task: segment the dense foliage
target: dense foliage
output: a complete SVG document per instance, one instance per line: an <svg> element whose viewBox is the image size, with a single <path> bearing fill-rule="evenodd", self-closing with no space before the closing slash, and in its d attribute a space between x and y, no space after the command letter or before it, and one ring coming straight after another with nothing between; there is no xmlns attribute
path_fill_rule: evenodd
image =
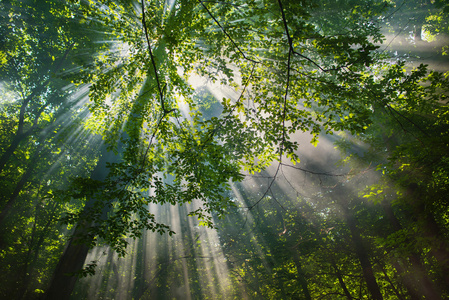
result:
<svg viewBox="0 0 449 300"><path fill-rule="evenodd" d="M378 0L312 1L156 1L104 0L94 1L13 0L0 2L0 89L0 208L1 298L36 299L100 298L195 298L343 299L443 299L449 296L449 262L447 194L449 183L449 146L448 75L429 70L425 65L412 65L379 49L385 29L400 35L412 20L415 24L412 43L420 42L422 31L440 39L447 30L447 4L443 1L382 1ZM313 146L332 138L341 154L340 163L322 158L319 164L305 154L304 132ZM197 226L216 227L218 231L201 229ZM397 13L401 10L415 15L406 17Z"/></svg>

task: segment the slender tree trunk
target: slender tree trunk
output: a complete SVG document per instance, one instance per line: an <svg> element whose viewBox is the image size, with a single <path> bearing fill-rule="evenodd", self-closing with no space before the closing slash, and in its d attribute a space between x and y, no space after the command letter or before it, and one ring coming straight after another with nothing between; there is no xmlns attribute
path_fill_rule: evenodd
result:
<svg viewBox="0 0 449 300"><path fill-rule="evenodd" d="M72 291L77 280L77 276L67 276L67 273L75 272L81 270L88 253L90 241L84 241L85 244L76 243L77 238L95 224L79 224L76 229L74 234L62 256L54 274L46 295L46 300L53 300L68 299ZM122 156L125 150L122 141L128 139L127 130L129 122L122 133L118 143L116 154L108 150L105 144L102 145L101 152L101 156L97 164L90 177L91 179L102 182L107 178L108 172L107 164L112 163L117 163L123 160ZM141 128L143 118L139 118L141 111L142 103L136 101L133 106L129 115L128 122L132 119L133 124L133 128ZM84 209L87 210L94 205L97 199L93 195L87 202ZM104 207L103 215L107 215L109 208ZM141 90L146 91L145 87L147 82ZM136 124L136 119L141 122ZM131 146L136 147L132 143ZM138 141L134 141L136 144Z"/></svg>
<svg viewBox="0 0 449 300"><path fill-rule="evenodd" d="M343 206L342 207L344 211L347 224L350 230L356 254L360 262L362 269L363 275L367 285L368 289L372 296L376 300L384 300L376 280L369 257L363 244L363 241L358 228L357 229L356 221L351 210L348 207L347 201L343 201Z"/></svg>
<svg viewBox="0 0 449 300"><path fill-rule="evenodd" d="M415 42L419 42L422 41L422 25L420 24L418 24L414 26L414 36Z"/></svg>
<svg viewBox="0 0 449 300"><path fill-rule="evenodd" d="M38 239L36 243L31 242L30 247L28 251L26 260L27 264L26 273L22 285L24 287L21 295L19 298L23 300L26 300L28 295L29 286L31 279L31 270L33 266L37 261L39 256L41 246L43 245L45 237L47 236L46 233L50 227L51 224L55 221L56 209L56 203L50 209L51 213L43 229L40 234ZM36 226L34 226L32 235L34 238L35 234ZM37 221L37 214L36 212L35 225ZM32 259L30 258L32 253L34 254Z"/></svg>
<svg viewBox="0 0 449 300"><path fill-rule="evenodd" d="M392 264L398 273L401 281L410 296L412 300L416 300L424 298L427 299L441 299L441 294L427 275L427 272L421 262L419 254L415 253L410 253L407 260L398 258L397 260L392 262ZM395 232L402 230L402 226L396 217L390 203L385 199L382 204L386 216ZM410 271L406 267L410 263ZM412 241L406 241L410 243Z"/></svg>
<svg viewBox="0 0 449 300"><path fill-rule="evenodd" d="M338 267L335 262L334 258L331 256L330 255L330 260L331 264L334 269L336 273L337 278L339 281L340 285L342 288L347 299L352 300L353 298L350 293L343 279L340 271Z"/></svg>
<svg viewBox="0 0 449 300"><path fill-rule="evenodd" d="M78 277L77 277L69 273L74 273L82 269L89 250L89 246L83 243L77 243L77 236L84 230L78 225L75 231L74 236L69 242L55 270L51 284L46 294L46 299L50 300L65 299L69 299L70 295L72 292Z"/></svg>
<svg viewBox="0 0 449 300"><path fill-rule="evenodd" d="M35 153L30 161L26 170L17 184L13 192L8 201L7 201L0 214L0 226L2 225L5 218L9 213L15 202L18 196L22 190L24 186L29 180L35 169L37 161L40 157L40 153L43 147L42 140L41 142L35 151Z"/></svg>
<svg viewBox="0 0 449 300"><path fill-rule="evenodd" d="M79 236L85 236L85 232L92 224L81 223L83 224L78 224L73 235L68 244L55 270L49 287L47 291L45 299L50 300L68 299L73 290L75 284L78 278L70 274L81 270L83 266L89 250L89 241L83 241L83 244L79 240ZM107 176L107 171L106 164L116 162L120 159L120 155L107 151L106 145L102 145L102 154L98 163L91 175L91 179L100 181L104 181ZM93 195L85 205L85 210L87 210L94 205L96 199Z"/></svg>
<svg viewBox="0 0 449 300"><path fill-rule="evenodd" d="M137 252L136 259L136 266L134 274L136 279L135 279L133 288L132 295L134 299L140 299L143 294L145 283L145 273L147 266L146 261L146 231L143 230L142 237L138 240L136 252Z"/></svg>
<svg viewBox="0 0 449 300"><path fill-rule="evenodd" d="M99 286L94 286L94 293L93 295L89 293L89 298L92 297L96 299L112 299L116 298L119 292L118 288L120 285L120 277L118 274L116 265L114 261L113 255L114 253L112 249L109 249L106 260L105 265L106 266L102 269L103 273L108 275L102 276ZM111 286L115 287L114 292L110 292L107 288Z"/></svg>
<svg viewBox="0 0 449 300"><path fill-rule="evenodd" d="M305 299L307 300L311 300L312 299L309 291L307 281L305 277L305 274L302 268L302 266L300 262L299 254L296 252L297 253L293 253L293 260L297 269L297 274L299 283L303 291Z"/></svg>
<svg viewBox="0 0 449 300"><path fill-rule="evenodd" d="M0 157L0 175L3 170L5 165L9 159L13 154L22 141L33 133L37 125L39 118L42 113L44 109L49 103L43 105L36 115L34 119L32 127L28 130L24 132L25 113L29 104L32 99L36 96L50 83L51 79L48 79L32 91L23 101L19 113L19 121L17 130L13 139L10 145L6 150ZM56 73L60 70L63 64L72 48L75 43L72 43L64 53L62 57L58 62L58 64L54 66L53 70L48 70Z"/></svg>
<svg viewBox="0 0 449 300"><path fill-rule="evenodd" d="M355 247L356 254L360 262L362 269L363 275L365 279L368 289L375 300L383 300L383 297L381 293L374 274L371 263L365 249L363 245L362 239L359 233L354 220L350 216L347 220L351 233L353 242Z"/></svg>
<svg viewBox="0 0 449 300"><path fill-rule="evenodd" d="M368 289L374 300L383 300L383 296L377 283L369 256L366 250L358 227L357 226L357 221L354 216L352 209L350 207L351 202L350 197L352 197L351 192L347 190L344 186L339 186L333 189L334 198L339 204L344 214L345 219L348 227L350 231L355 252L358 259L360 263L362 269L362 273Z"/></svg>

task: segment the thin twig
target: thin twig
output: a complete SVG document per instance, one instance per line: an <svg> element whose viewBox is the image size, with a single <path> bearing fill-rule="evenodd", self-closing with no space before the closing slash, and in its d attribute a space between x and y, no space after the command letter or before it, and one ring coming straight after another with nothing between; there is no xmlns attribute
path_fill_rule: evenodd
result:
<svg viewBox="0 0 449 300"><path fill-rule="evenodd" d="M246 207L244 207L248 209L248 211L252 210L255 206L263 200L270 190L275 180L280 169L281 163L279 163L276 171L268 187L260 199L250 206Z"/></svg>
<svg viewBox="0 0 449 300"><path fill-rule="evenodd" d="M346 176L353 175L348 173L346 174L334 174L327 172L318 172L312 171L298 167L281 163L282 166L286 166L287 167L292 168L303 171L303 172L312 174L317 175L334 176Z"/></svg>
<svg viewBox="0 0 449 300"><path fill-rule="evenodd" d="M289 86L290 76L290 72L291 56L293 51L292 42L291 38L288 32L288 29L281 1L279 0L278 1L283 18L285 28L289 45L288 61L287 70L287 79L285 92L284 96L283 111L283 123L282 121L283 128L282 139L279 151L279 162L275 174L268 187L260 199L250 206L248 207L248 211L252 210L254 207L264 199L276 179L278 173L280 169L282 162L282 158L284 147L285 140L286 136L285 122L286 116L286 108Z"/></svg>
<svg viewBox="0 0 449 300"><path fill-rule="evenodd" d="M253 76L254 71L255 67L255 63L253 63L253 67L252 67L250 75L247 80L239 97L234 104L234 106L230 112L223 118L223 121L225 121L231 117L236 108L238 103L240 102L243 97L243 96L246 91L247 87L248 87ZM211 140L213 136L223 125L223 123L220 123L217 127L212 130L209 135L204 142L204 144L205 144Z"/></svg>
<svg viewBox="0 0 449 300"><path fill-rule="evenodd" d="M246 60L250 61L254 63L260 63L260 61L257 61L247 57L245 54L236 43L219 22L213 15L210 11L204 4L201 0L199 0L199 2L218 26L219 26L222 31L226 36L232 43L234 46L243 57Z"/></svg>
<svg viewBox="0 0 449 300"><path fill-rule="evenodd" d="M150 55L156 80L159 94L162 108L165 114L166 110L162 91L159 79L155 61L152 51L151 45L145 19L145 11L144 0L141 1L142 13L142 26L143 24L146 39Z"/></svg>

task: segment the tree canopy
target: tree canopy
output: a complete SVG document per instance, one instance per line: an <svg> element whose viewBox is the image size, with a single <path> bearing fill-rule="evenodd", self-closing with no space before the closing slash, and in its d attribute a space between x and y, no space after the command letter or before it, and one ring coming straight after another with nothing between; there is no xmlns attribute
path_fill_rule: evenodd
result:
<svg viewBox="0 0 449 300"><path fill-rule="evenodd" d="M125 297L178 297L169 286L179 260L195 276L173 277L202 298L210 297L201 292L206 281L199 272L204 269L215 282L225 282L208 265L186 260L205 256L197 253L193 233L154 208L176 206L183 224L192 224L183 217L195 216L200 226L219 227L221 248L229 269L227 297L245 295L250 298L291 299L339 298L356 299L443 299L449 294L447 188L449 181L448 73L437 73L423 64L414 66L381 48L386 27L399 34L406 22L394 14L411 3L381 0L311 1L189 1L123 0L75 1L2 1L0 53L0 122L1 256L4 263L1 280L12 284L0 289L1 296L12 295L18 299L35 299L43 293L48 300L86 295L79 289L73 293L78 278L96 274L98 261L85 259L98 248L106 247L124 258L130 251L139 253L143 265L131 271L140 283ZM309 134L312 146L333 135L342 158L336 172L305 168L303 132ZM408 20L438 37L446 32L447 4L443 1L419 1ZM167 253L154 259L147 259L142 249L148 231L171 237L180 233L186 254L176 259ZM298 178L285 175L287 169L310 176L310 187L300 191ZM252 192L244 185L245 179L267 176L260 189ZM159 265L148 280L145 262L151 261ZM294 196L282 190L280 180L285 180ZM132 250L133 239L141 242L140 250ZM163 246L168 241L161 238L155 243Z"/></svg>

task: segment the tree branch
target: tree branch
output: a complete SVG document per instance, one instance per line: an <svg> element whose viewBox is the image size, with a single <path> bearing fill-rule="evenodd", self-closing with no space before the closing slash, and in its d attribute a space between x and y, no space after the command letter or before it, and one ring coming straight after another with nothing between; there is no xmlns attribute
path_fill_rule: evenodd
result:
<svg viewBox="0 0 449 300"><path fill-rule="evenodd" d="M147 43L153 68L153 72L154 71L158 89L159 94L160 98L160 103L165 114L167 111L165 107L164 98L161 87L157 70L156 64L152 50L148 32L148 29L146 25L145 15L145 11L144 0L141 0L142 16L142 23L144 30Z"/></svg>
<svg viewBox="0 0 449 300"><path fill-rule="evenodd" d="M212 14L210 11L204 4L201 0L199 0L199 2L211 17L214 21L219 27L226 36L232 43L234 46L243 57L246 60L250 61L254 63L260 63L260 61L257 61L247 57L244 53L239 47L229 34L228 34L224 28Z"/></svg>
<svg viewBox="0 0 449 300"><path fill-rule="evenodd" d="M281 163L282 166L284 166L295 169L303 171L303 172L312 174L317 175L334 176L347 176L352 175L348 173L346 174L334 174L326 172L318 172L312 171L298 167Z"/></svg>

